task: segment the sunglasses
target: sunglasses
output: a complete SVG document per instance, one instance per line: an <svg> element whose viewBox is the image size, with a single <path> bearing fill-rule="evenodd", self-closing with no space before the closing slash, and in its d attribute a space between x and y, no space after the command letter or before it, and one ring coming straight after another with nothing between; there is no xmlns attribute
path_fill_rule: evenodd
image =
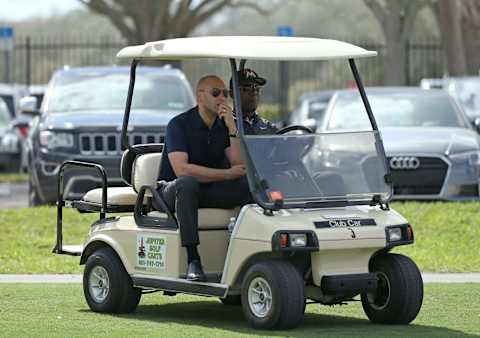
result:
<svg viewBox="0 0 480 338"><path fill-rule="evenodd" d="M229 91L226 89L213 88L211 91L200 90L206 92L207 92L212 96L215 98L216 98L222 94L223 94L224 97L227 98L229 97Z"/></svg>

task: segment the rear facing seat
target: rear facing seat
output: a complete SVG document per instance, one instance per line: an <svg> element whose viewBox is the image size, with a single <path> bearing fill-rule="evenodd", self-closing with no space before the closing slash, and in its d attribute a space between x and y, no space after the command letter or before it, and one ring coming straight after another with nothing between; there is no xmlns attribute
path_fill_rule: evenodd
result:
<svg viewBox="0 0 480 338"><path fill-rule="evenodd" d="M129 211L133 211L137 198L137 193L143 185L148 185L157 187L157 179L161 161L161 153L159 152L140 154L134 159L131 172L131 187L111 187L107 189L107 212ZM203 208L199 210L199 229L213 229L224 228L226 229L231 217L236 217L240 208L230 209ZM84 195L81 201L86 204L97 205L101 205L102 191L101 187L89 191ZM162 213L158 211L153 211L147 215L160 217ZM145 194L144 203L145 205L151 195L148 190Z"/></svg>

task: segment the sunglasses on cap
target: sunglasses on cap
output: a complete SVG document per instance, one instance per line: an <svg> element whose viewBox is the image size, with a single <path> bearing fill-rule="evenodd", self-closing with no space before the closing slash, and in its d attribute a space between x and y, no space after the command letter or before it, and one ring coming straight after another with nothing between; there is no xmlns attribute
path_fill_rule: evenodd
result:
<svg viewBox="0 0 480 338"><path fill-rule="evenodd" d="M223 96L226 98L230 97L229 96L229 91L226 89L213 88L211 91L201 90L202 91L207 92L212 96L215 98L216 98L222 94L223 92Z"/></svg>

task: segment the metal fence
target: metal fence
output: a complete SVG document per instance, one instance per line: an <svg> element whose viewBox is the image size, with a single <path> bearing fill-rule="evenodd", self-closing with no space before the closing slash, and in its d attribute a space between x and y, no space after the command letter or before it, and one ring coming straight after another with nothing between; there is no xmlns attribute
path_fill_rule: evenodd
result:
<svg viewBox="0 0 480 338"><path fill-rule="evenodd" d="M42 84L47 83L52 73L57 69L67 65L71 67L80 66L119 64L114 55L126 44L122 41L113 41L108 38L99 39L46 37L17 37L14 42L14 49L9 55L6 51L0 57L0 78L4 81L28 84ZM284 64L277 62L249 62L246 67L252 67L269 80L263 94L263 101L268 104L274 104L283 102L290 107L295 103L297 97L303 92L330 89L343 88L351 84L352 78L345 60L333 62L292 62ZM430 42L428 43L410 43L407 47L407 80L409 85L417 85L422 77L442 77L444 70L444 61L442 49L440 43ZM383 85L383 65L384 45L349 39L353 43L370 50L375 50L379 53L379 57L358 60L357 64L366 86ZM209 60L202 61L186 61L181 64L183 70L193 85L203 74L214 73L220 75L228 82L229 76L229 65ZM6 62L6 57L10 59Z"/></svg>

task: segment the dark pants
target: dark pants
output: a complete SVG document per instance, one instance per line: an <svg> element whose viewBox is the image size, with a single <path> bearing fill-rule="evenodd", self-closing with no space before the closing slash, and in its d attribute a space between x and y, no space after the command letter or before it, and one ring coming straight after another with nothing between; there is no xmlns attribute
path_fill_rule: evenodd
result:
<svg viewBox="0 0 480 338"><path fill-rule="evenodd" d="M248 186L246 176L236 180L221 181L208 183L200 183L195 177L187 176L182 176L172 181L164 183L159 187L159 191L171 211L176 211L178 221L180 228L182 246L186 246L199 244L198 227L198 208L211 208L230 209L253 202Z"/></svg>

